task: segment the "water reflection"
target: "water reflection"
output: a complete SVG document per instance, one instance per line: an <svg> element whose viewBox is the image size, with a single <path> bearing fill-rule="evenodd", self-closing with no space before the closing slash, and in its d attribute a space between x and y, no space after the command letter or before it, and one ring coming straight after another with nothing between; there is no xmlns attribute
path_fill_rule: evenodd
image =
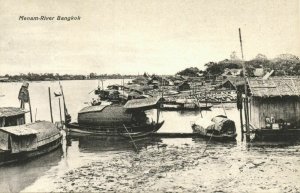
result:
<svg viewBox="0 0 300 193"><path fill-rule="evenodd" d="M36 181L40 177L44 175L44 173L52 167L57 166L63 154L62 148L60 148L46 155L29 160L23 163L17 163L12 165L4 166L0 167L0 192L19 192L23 189Z"/></svg>
<svg viewBox="0 0 300 193"><path fill-rule="evenodd" d="M72 142L78 142L78 147L80 152L84 153L85 152L89 153L91 152L112 151L129 151L134 150L133 144L129 140L122 137L116 136L71 136L71 135L67 137L67 144L72 145ZM139 150L140 149L145 148L148 146L153 145L157 145L157 144L162 142L161 139L153 138L144 138L140 139L135 139L134 143L135 143Z"/></svg>

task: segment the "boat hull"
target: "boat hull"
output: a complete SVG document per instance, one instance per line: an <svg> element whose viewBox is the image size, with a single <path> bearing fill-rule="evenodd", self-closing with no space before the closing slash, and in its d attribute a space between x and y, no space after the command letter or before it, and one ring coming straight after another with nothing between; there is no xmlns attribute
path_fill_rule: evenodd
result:
<svg viewBox="0 0 300 193"><path fill-rule="evenodd" d="M157 130L162 126L164 122L160 122L162 123L154 124L132 125L126 124L122 125L108 126L96 126L80 125L77 123L72 123L68 124L67 129L68 127L68 134L74 134L93 135L114 136L118 136L122 133L127 133L126 129L127 129L129 133L144 132L151 132L154 130L158 131Z"/></svg>
<svg viewBox="0 0 300 193"><path fill-rule="evenodd" d="M291 140L295 140L300 139L300 129L291 129L281 130L263 129L257 129L255 130L254 131L254 139L252 140L263 141L273 141L282 140L286 141Z"/></svg>
<svg viewBox="0 0 300 193"><path fill-rule="evenodd" d="M120 133L121 136L127 138L141 138L150 136L154 133L158 131L164 123L164 121L162 122L157 124L153 126L153 130L151 131L146 132L142 132L126 133Z"/></svg>
<svg viewBox="0 0 300 193"><path fill-rule="evenodd" d="M36 150L31 151L27 151L16 153L11 153L11 151L0 151L0 165L5 165L18 162L23 161L37 157L55 150L62 146L61 145L63 144L61 143L62 139L62 134L60 137L49 143L38 147Z"/></svg>

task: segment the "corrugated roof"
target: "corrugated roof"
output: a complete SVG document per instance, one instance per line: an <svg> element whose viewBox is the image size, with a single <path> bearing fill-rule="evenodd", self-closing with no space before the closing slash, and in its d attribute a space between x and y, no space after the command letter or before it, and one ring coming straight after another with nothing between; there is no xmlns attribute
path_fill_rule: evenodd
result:
<svg viewBox="0 0 300 193"><path fill-rule="evenodd" d="M145 108L154 106L159 102L160 98L161 97L148 97L150 98L140 99L133 99L128 101L124 106L124 108L128 109L132 109Z"/></svg>
<svg viewBox="0 0 300 193"><path fill-rule="evenodd" d="M249 79L248 82L252 96L262 97L266 97L287 96L300 96L300 78L296 77L291 77L287 78L283 77L285 78L271 78L266 80L258 79Z"/></svg>
<svg viewBox="0 0 300 193"><path fill-rule="evenodd" d="M20 125L18 126L2 127L0 129L1 130L6 132L9 133L19 136L31 135L39 133L36 130L31 128L26 125Z"/></svg>
<svg viewBox="0 0 300 193"><path fill-rule="evenodd" d="M26 111L20 108L12 107L0 107L0 117L7 117L19 115L23 114L29 111Z"/></svg>

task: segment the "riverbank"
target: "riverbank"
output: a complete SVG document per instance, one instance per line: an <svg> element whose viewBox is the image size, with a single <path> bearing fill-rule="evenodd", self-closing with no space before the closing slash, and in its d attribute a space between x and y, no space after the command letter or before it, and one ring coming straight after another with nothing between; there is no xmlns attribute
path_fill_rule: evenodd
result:
<svg viewBox="0 0 300 193"><path fill-rule="evenodd" d="M235 145L215 148L209 148L203 155L204 146L197 148L187 144L182 146L157 147L153 147L143 150L139 153L131 152L124 154L114 155L112 159L93 162L68 172L56 180L57 188L55 191L96 192L100 191L105 192L109 191L126 192L300 192L300 187L299 183L300 177L300 173L298 169L300 165L300 157L296 155L298 151L292 156L286 157L279 154L262 156L258 154L249 155L237 153L231 149L237 148Z"/></svg>

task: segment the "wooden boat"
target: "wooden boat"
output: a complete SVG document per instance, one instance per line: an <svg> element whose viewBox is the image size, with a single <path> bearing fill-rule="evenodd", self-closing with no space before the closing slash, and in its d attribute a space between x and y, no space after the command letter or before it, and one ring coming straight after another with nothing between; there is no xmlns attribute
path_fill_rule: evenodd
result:
<svg viewBox="0 0 300 193"><path fill-rule="evenodd" d="M25 113L27 112L19 108L9 107L0 107L0 112L0 165L16 162L24 160L48 153L56 149L61 146L61 142L62 136L60 132L54 124L50 122L44 121L38 121L33 123L25 124Z"/></svg>
<svg viewBox="0 0 300 193"><path fill-rule="evenodd" d="M158 131L163 124L164 122L163 120L162 122L156 125L152 131L144 132L128 132L130 133L124 132L120 133L119 135L126 138L140 138L149 136Z"/></svg>
<svg viewBox="0 0 300 193"><path fill-rule="evenodd" d="M261 141L277 141L284 140L296 140L300 139L300 129L295 129L279 130L263 129L259 129L254 131L255 136L253 138L254 140Z"/></svg>
<svg viewBox="0 0 300 193"><path fill-rule="evenodd" d="M200 110L209 110L214 106L210 103L208 103L202 104L204 103L199 103L198 105Z"/></svg>
<svg viewBox="0 0 300 193"><path fill-rule="evenodd" d="M160 108L161 110L170 111L182 111L186 110L187 111L200 110L199 106L197 105L195 101L191 100L183 99L179 99L175 101L166 101L162 104Z"/></svg>
<svg viewBox="0 0 300 193"><path fill-rule="evenodd" d="M77 123L72 123L68 124L68 131L70 134L79 133L77 134L97 135L114 136L119 135L125 133L127 133L126 130L123 125L118 125L112 126L114 125L108 126L96 126L80 125ZM129 125L125 125L125 126L131 134L132 133L153 132L155 129L156 131L160 129L164 122L163 120L162 122L158 123L150 123L142 125L137 125L133 124Z"/></svg>
<svg viewBox="0 0 300 193"><path fill-rule="evenodd" d="M171 111L175 111L182 110L182 106L183 105L179 104L165 103L161 105L161 110Z"/></svg>
<svg viewBox="0 0 300 193"><path fill-rule="evenodd" d="M63 96L61 95L63 94L59 93L54 92L54 96L56 97Z"/></svg>
<svg viewBox="0 0 300 193"><path fill-rule="evenodd" d="M147 116L144 111L153 108L157 106L160 98L155 98L151 98L139 99L133 99L129 101L124 105L118 104L111 104L94 106L90 106L86 107L79 111L78 116L78 123L70 123L67 125L69 132L85 133L87 134L106 135L111 136L126 132L125 126L129 132L148 132L153 130L158 129L162 126L163 122L150 122Z"/></svg>
<svg viewBox="0 0 300 193"><path fill-rule="evenodd" d="M195 124L192 125L193 132L199 134L200 137L208 138L212 140L223 141L230 141L235 140L236 136L237 136L235 124L232 120L229 119L225 116L217 116L212 119L213 120L211 121L215 123L205 128L202 127L202 126Z"/></svg>
<svg viewBox="0 0 300 193"><path fill-rule="evenodd" d="M212 105L201 105L193 103L178 103L174 102L172 103L163 103L161 106L161 110L170 111L187 111L204 110L209 110L214 106Z"/></svg>

